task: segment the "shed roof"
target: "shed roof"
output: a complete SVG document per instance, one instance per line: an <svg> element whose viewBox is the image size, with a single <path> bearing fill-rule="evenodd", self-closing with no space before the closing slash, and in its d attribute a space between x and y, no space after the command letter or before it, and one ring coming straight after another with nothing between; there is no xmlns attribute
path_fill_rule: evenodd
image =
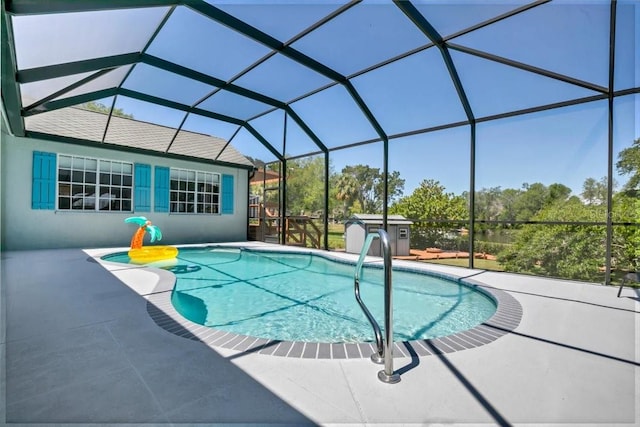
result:
<svg viewBox="0 0 640 427"><path fill-rule="evenodd" d="M351 216L346 222L346 224L354 223L371 224L383 224L383 216L380 214L367 214L359 213ZM409 225L414 223L410 220L401 215L388 215L387 223L391 225L402 225L404 224Z"/></svg>

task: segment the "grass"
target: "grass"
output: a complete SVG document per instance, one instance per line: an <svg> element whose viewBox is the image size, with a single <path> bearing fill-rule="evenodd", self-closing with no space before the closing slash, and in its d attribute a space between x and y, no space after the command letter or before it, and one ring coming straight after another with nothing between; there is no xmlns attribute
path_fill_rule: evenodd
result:
<svg viewBox="0 0 640 427"><path fill-rule="evenodd" d="M494 260L474 259L474 268L487 270L498 271L505 271L501 264ZM469 263L468 258L460 258L456 259L431 260L423 262L447 265L463 267L468 267Z"/></svg>
<svg viewBox="0 0 640 427"><path fill-rule="evenodd" d="M329 248L334 249L345 249L344 228L344 224L329 224L328 235L328 242Z"/></svg>

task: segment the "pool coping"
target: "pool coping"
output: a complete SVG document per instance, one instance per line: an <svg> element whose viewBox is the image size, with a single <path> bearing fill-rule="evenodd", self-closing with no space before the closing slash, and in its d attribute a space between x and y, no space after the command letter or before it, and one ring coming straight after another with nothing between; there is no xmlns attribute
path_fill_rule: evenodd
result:
<svg viewBox="0 0 640 427"><path fill-rule="evenodd" d="M367 358L377 352L375 343L329 343L277 340L249 336L226 331L198 324L183 317L174 307L171 301L171 295L177 278L174 273L151 266L135 266L134 269L148 269L158 276L158 282L152 292L145 295L147 312L157 326L174 335L203 343L211 347L217 347L244 353L255 353L263 355L309 359L354 359ZM473 328L450 335L428 339L394 342L393 357L418 357L455 352L486 345L509 333L519 325L523 312L521 304L510 294L471 278L474 274L462 277L429 269L427 263L414 266L403 265L394 265L394 270L417 272L458 282L484 293L496 302L496 312L487 320ZM259 247L259 251L299 253L311 254L322 257L341 263L356 264L334 253L297 248L291 249ZM101 264L122 266L122 264L101 260ZM371 265L380 262L379 258L371 257ZM242 246L233 246L247 250L256 250ZM219 245L193 245L201 247L210 247Z"/></svg>

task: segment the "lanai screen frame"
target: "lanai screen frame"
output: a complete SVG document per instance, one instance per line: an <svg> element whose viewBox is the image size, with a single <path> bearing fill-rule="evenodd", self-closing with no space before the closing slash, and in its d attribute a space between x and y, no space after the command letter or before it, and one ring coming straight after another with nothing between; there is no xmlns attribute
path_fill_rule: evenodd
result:
<svg viewBox="0 0 640 427"><path fill-rule="evenodd" d="M2 99L6 117L12 133L19 136L47 138L61 140L65 138L32 133L25 129L24 117L113 96L112 114L118 95L182 111L186 114L176 132L176 137L190 113L234 124L246 130L266 148L280 164L282 183L282 212L286 212L287 160L319 155L324 156L324 249L328 249L329 188L330 154L340 150L375 143L383 143L382 168L384 182L383 227L387 228L388 206L389 141L397 138L468 126L470 131L469 172L469 253L474 254L474 232L476 223L501 224L508 221L486 221L475 219L476 124L601 100L608 100L607 218L605 222L511 221L507 223L561 224L606 226L606 259L605 284L611 281L611 248L614 225L639 226L634 223L613 221L612 208L614 172L614 100L618 97L640 93L639 87L615 91L614 85L617 0L610 0L608 86L604 87L569 76L456 44L450 40L546 4L552 0L534 1L444 37L438 32L411 1L393 0L395 5L425 37L425 45L350 75L343 74L294 48L292 44L360 3L355 0L344 4L288 41L283 42L217 7L205 1L145 0L87 0L80 2L68 0L41 2L34 0L4 0L2 14ZM281 54L330 80L329 84L286 102L149 54L147 49L178 6L185 6L269 48L272 52L248 67L244 73L254 69L277 53ZM28 69L18 69L10 17L23 15L141 8L167 6L168 12L144 48L137 52ZM351 82L353 78L407 57L417 52L434 48L439 51L467 120L389 135ZM451 55L452 50L464 53L594 91L597 95L476 118ZM239 118L198 108L198 103L187 105L118 86L99 91L57 100L80 85L98 78L119 66L145 64L272 106L270 110L250 118ZM375 138L330 148L321 140L290 105L336 84L343 87L377 134ZM286 147L287 120L293 120L315 145L318 150L295 156L287 156L276 148L250 124L252 120L276 110L284 111L283 147ZM26 106L22 105L19 85L82 72L92 72L89 76L80 81ZM469 267L474 268L474 256L469 258Z"/></svg>

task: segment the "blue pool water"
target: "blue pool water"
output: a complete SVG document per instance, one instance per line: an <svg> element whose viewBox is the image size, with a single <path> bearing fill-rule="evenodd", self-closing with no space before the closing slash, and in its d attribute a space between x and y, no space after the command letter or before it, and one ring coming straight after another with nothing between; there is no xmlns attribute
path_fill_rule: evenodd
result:
<svg viewBox="0 0 640 427"><path fill-rule="evenodd" d="M234 333L278 340L338 343L343 342L366 342L374 340L372 328L355 300L353 278L355 266L306 253L275 252L216 247L180 249L177 264L168 268L176 273L177 281L172 294L172 303L179 313L194 322ZM404 341L444 336L472 328L485 321L495 313L496 305L492 298L482 292L454 281L408 271L393 271L394 341ZM383 270L365 265L361 278L361 296L378 322L383 326ZM108 261L128 262L127 254L115 254L103 258Z"/></svg>

